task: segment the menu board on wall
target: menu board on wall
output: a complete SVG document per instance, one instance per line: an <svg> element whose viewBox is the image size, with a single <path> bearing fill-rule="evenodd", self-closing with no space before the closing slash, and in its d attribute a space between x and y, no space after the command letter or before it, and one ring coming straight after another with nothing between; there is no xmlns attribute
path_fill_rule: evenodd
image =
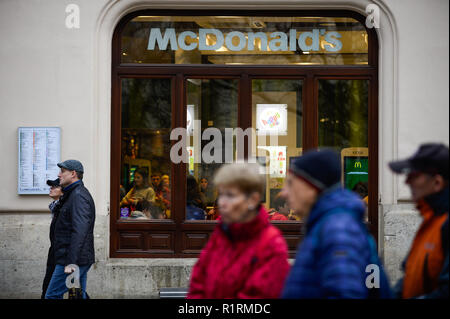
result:
<svg viewBox="0 0 450 319"><path fill-rule="evenodd" d="M49 179L56 179L59 171L57 164L60 160L60 146L61 136L59 127L19 127L18 132L18 194L48 194L49 186L45 183Z"/></svg>

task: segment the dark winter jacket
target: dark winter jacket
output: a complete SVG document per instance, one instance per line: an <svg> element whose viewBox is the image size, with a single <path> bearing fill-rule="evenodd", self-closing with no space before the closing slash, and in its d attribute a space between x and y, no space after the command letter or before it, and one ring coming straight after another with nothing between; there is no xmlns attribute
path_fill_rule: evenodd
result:
<svg viewBox="0 0 450 319"><path fill-rule="evenodd" d="M281 292L283 284L289 270L289 265L287 259L287 245L280 231L268 221L268 215L265 209L261 207L258 215L251 222L235 224L228 226L220 222L211 236L192 272L188 299L224 299L231 298L236 299L259 298L278 298Z"/></svg>
<svg viewBox="0 0 450 319"><path fill-rule="evenodd" d="M59 199L49 204L49 208L52 214L52 220L50 226L50 230L49 234L50 240L50 246L48 252L46 267L46 271L43 282L42 289L41 299L45 299L45 295L48 287L51 280L52 275L54 271L55 265L54 242L54 231L56 218L57 216Z"/></svg>
<svg viewBox="0 0 450 319"><path fill-rule="evenodd" d="M94 202L89 192L84 186L82 180L70 185L63 190L64 194L61 198L57 206L55 213L56 216L53 241L54 245L55 260L56 264L64 265L75 264L79 266L93 264L95 260L94 249L93 231L95 219L95 207Z"/></svg>
<svg viewBox="0 0 450 319"><path fill-rule="evenodd" d="M51 221L49 234L50 244L47 261L47 266L53 265L55 264L54 249L54 241L55 235L54 237L55 228L55 224L59 210L58 206L59 202L59 200L55 200L57 201L54 201L49 204L49 208L52 214L52 219Z"/></svg>
<svg viewBox="0 0 450 319"><path fill-rule="evenodd" d="M52 220L51 220L49 236L51 244L52 246L53 244L54 236L55 224L59 210L59 206L60 202L59 200L55 200L49 204L49 208L51 212L52 216Z"/></svg>
<svg viewBox="0 0 450 319"><path fill-rule="evenodd" d="M371 272L366 273L366 267L373 262L373 255L379 261L374 241L370 244L367 230L363 222L365 210L364 204L358 196L350 191L335 187L324 192L313 207L307 220L305 237L298 249L295 263L292 267L281 297L294 299L301 298L369 298L376 290L380 293L380 289L372 288L369 296L369 290L366 286L366 279ZM380 266L381 277L380 282L384 298L390 298L389 284L383 270Z"/></svg>

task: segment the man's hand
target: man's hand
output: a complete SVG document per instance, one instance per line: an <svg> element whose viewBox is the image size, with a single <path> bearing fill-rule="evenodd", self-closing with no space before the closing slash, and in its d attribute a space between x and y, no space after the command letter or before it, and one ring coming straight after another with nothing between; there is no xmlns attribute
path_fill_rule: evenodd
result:
<svg viewBox="0 0 450 319"><path fill-rule="evenodd" d="M64 273L69 274L73 273L76 269L76 268L70 265L66 266L65 265Z"/></svg>

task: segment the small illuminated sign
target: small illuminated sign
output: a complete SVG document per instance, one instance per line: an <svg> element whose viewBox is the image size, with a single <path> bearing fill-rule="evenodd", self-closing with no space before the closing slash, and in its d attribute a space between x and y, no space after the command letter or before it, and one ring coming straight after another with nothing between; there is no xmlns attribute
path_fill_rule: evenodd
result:
<svg viewBox="0 0 450 319"><path fill-rule="evenodd" d="M361 156L355 157L351 156L344 156L344 187L348 189L352 190L358 182L367 183L368 181L368 156Z"/></svg>
<svg viewBox="0 0 450 319"><path fill-rule="evenodd" d="M256 108L256 127L258 135L287 135L287 104L257 104Z"/></svg>

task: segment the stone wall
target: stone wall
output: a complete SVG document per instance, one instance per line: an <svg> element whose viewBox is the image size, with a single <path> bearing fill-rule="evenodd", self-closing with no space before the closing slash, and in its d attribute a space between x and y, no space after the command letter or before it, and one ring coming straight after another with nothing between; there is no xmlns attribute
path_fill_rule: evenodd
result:
<svg viewBox="0 0 450 319"><path fill-rule="evenodd" d="M392 284L396 283L402 276L401 265L408 252L415 234L421 221L420 215L412 204L402 204L398 205L390 205L384 206L383 212L384 226L384 264L390 280Z"/></svg>
<svg viewBox="0 0 450 319"><path fill-rule="evenodd" d="M187 287L192 266L195 264L196 259L107 259L107 248L109 244L107 229L109 222L107 217L97 215L96 224L94 232L95 238L96 262L88 273L88 292L94 298L157 298L161 287ZM0 298L40 298L42 282L45 274L46 261L49 244L48 236L51 217L49 213L0 213Z"/></svg>
<svg viewBox="0 0 450 319"><path fill-rule="evenodd" d="M92 298L157 298L161 287L188 287L191 270L196 260L191 258L149 259L108 259L109 233L109 216L96 215L95 238L96 262L88 274L88 291ZM45 265L49 243L48 235L51 216L47 213L8 213L2 212L0 218L0 298L40 298L42 281L45 273ZM412 239L420 221L420 217L411 205L384 206L384 260L389 277L394 284L401 276L400 265L408 251Z"/></svg>

